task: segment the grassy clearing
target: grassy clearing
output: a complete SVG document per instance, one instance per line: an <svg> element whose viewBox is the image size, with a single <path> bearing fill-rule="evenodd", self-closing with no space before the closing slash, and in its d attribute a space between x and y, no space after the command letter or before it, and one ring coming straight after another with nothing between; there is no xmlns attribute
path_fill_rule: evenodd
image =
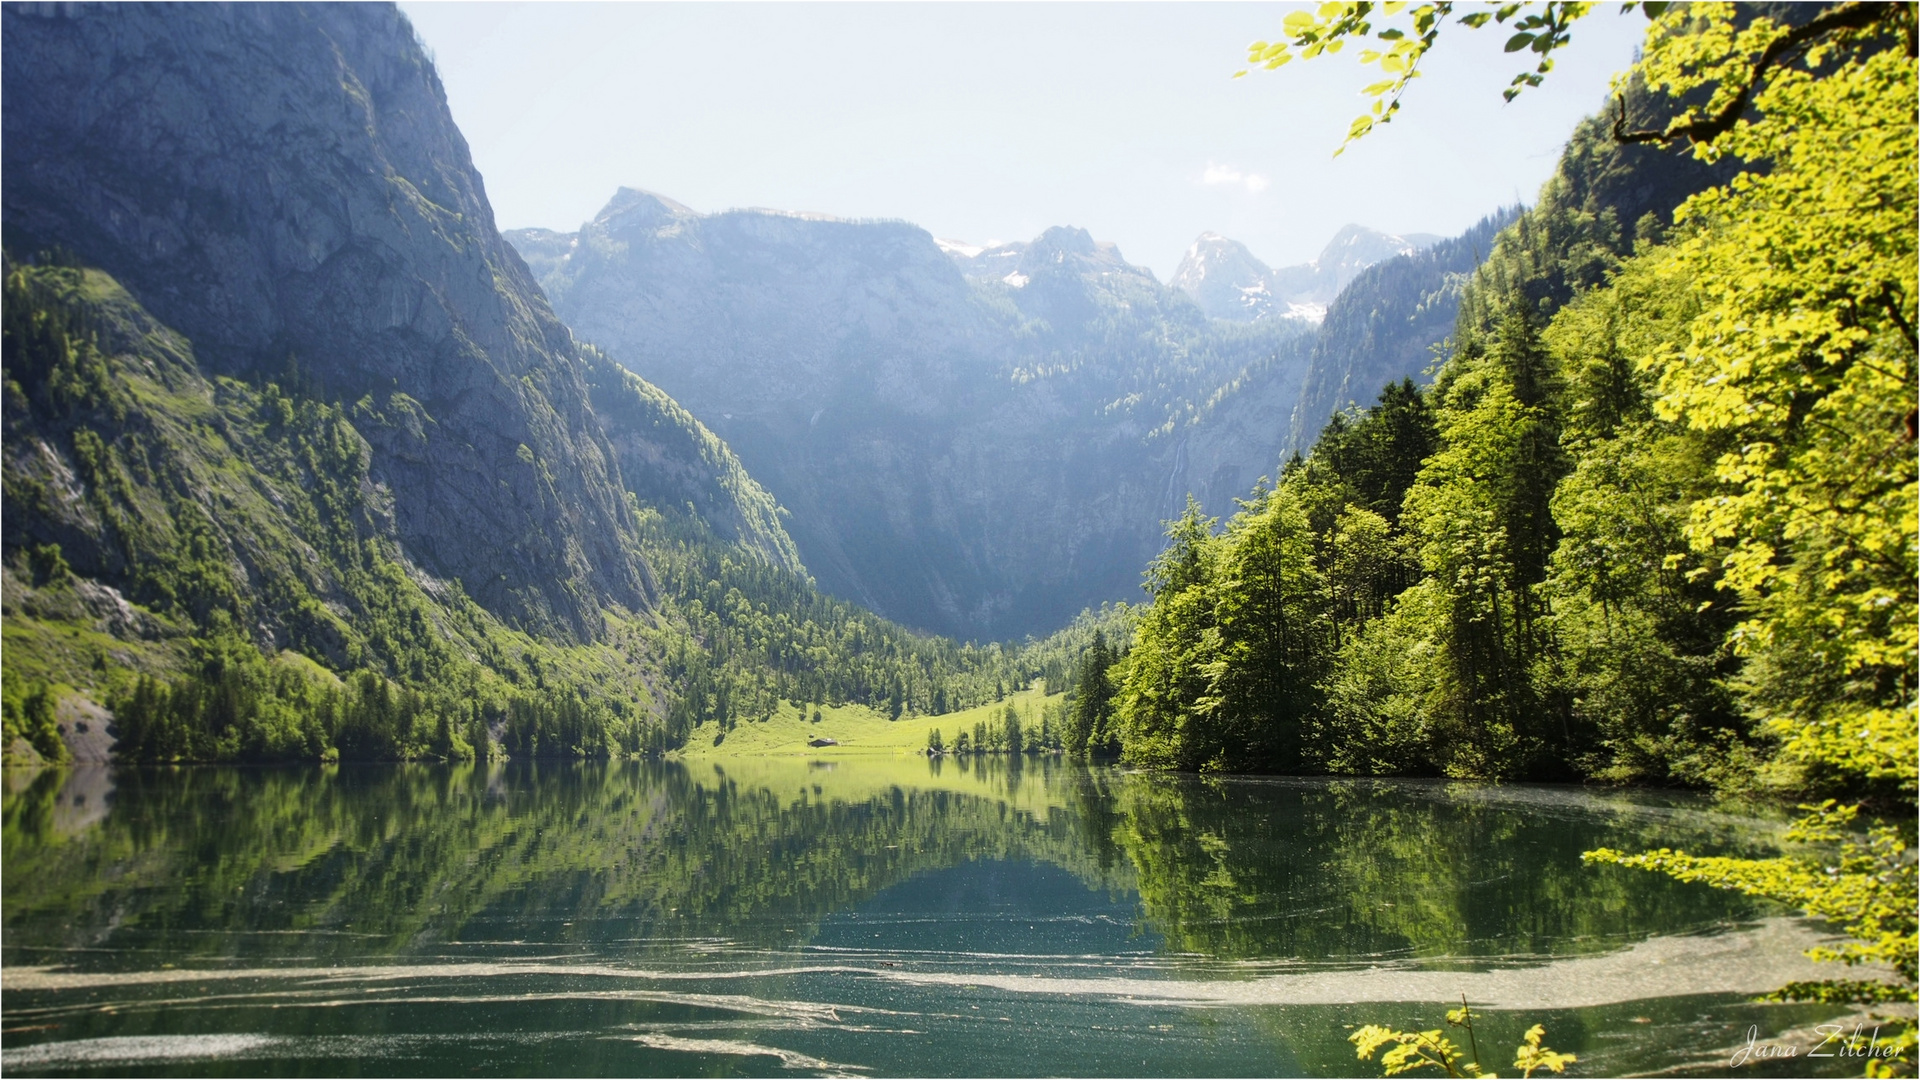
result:
<svg viewBox="0 0 1920 1080"><path fill-rule="evenodd" d="M784 805L837 802L857 805L888 797L894 792L936 790L996 801L1046 822L1053 810L1066 805L1070 786L1059 778L1084 766L1060 757L1027 757L1016 763L1003 755L963 759L932 759L904 752L824 757L834 748L808 752L814 757L763 755L730 757L709 754L684 761L689 778L696 784L769 792Z"/></svg>
<svg viewBox="0 0 1920 1080"><path fill-rule="evenodd" d="M948 743L963 728L970 731L977 721L998 722L1010 702L1018 711L1023 723L1038 729L1042 705L1058 703L1063 694L1046 695L1041 687L1011 693L1007 700L953 713L889 721L884 714L863 705L814 705L802 710L783 700L769 721L741 722L716 743L721 730L716 722L703 723L694 729L680 755L688 759L719 759L762 756L780 756L822 759L922 754L931 729L939 728ZM808 740L822 737L836 740L839 746L809 747ZM816 724L810 717L817 708L822 719Z"/></svg>
<svg viewBox="0 0 1920 1080"><path fill-rule="evenodd" d="M128 641L100 631L78 620L44 619L9 611L0 630L0 648L5 654L5 677L9 683L45 682L78 690L96 698L103 698L110 684L112 671L162 673L175 669L185 662L185 653L178 639L155 641Z"/></svg>

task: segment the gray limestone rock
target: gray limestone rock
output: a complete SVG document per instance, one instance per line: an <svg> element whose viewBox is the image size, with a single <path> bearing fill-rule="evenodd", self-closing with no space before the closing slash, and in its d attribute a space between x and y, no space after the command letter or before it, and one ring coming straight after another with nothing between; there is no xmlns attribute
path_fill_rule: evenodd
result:
<svg viewBox="0 0 1920 1080"><path fill-rule="evenodd" d="M48 250L112 274L159 322L185 336L205 373L300 380L343 404L371 450L371 474L406 558L429 580L457 579L486 608L535 630L592 638L605 604L637 609L650 603L650 573L638 553L626 489L674 508L695 503L722 536L800 570L774 506L722 444L662 397L649 414L651 450L637 453L630 417L615 404L611 423L597 412L591 360L554 315L522 259L498 234L486 196L432 66L405 18L391 5L26 5L4 8L5 176L1 188L6 247L18 257ZM49 490L66 490L57 456L9 446L10 461L42 463ZM87 531L85 501L74 500L72 519L47 528Z"/></svg>
<svg viewBox="0 0 1920 1080"><path fill-rule="evenodd" d="M373 448L373 476L392 491L396 527L411 557L436 576L459 579L488 608L534 627L591 637L605 602L638 608L648 603L648 572L635 553L617 467L591 409L577 349L516 254L503 242L435 72L404 18L390 5L60 5L9 5L4 11L4 229L9 251L55 250L113 274L163 323L184 334L213 373L277 376L294 365L332 398L359 403L354 419ZM524 445L545 472L515 466Z"/></svg>

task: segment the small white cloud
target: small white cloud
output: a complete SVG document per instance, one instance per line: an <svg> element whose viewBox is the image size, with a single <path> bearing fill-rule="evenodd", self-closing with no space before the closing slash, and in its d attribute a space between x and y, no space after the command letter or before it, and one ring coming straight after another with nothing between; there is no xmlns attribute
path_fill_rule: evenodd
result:
<svg viewBox="0 0 1920 1080"><path fill-rule="evenodd" d="M1200 183L1206 186L1218 186L1223 185L1242 186L1251 193L1261 192L1270 186L1270 180L1262 175L1242 172L1230 166L1209 162L1201 176Z"/></svg>
<svg viewBox="0 0 1920 1080"><path fill-rule="evenodd" d="M1238 183L1243 179L1243 175L1237 170L1227 166L1209 163L1202 176L1202 183L1209 186Z"/></svg>

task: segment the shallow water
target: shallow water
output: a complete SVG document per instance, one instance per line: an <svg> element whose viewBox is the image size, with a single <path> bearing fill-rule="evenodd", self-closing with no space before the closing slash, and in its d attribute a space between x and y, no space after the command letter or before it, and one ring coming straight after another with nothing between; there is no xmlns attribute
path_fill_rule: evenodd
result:
<svg viewBox="0 0 1920 1080"><path fill-rule="evenodd" d="M1478 1045L1510 1048L1534 1021L1590 1075L1728 1070L1729 1048L1834 1017L1834 1009L1752 1004L1751 995L1819 971L1801 956L1818 929L1751 900L1638 872L1580 864L1583 849L1669 846L1716 853L1773 853L1781 825L1678 797L1429 782L1195 780L1030 760L1024 766L899 758L818 762L759 759L689 763L11 772L5 796L0 1068L10 1075L513 1074L744 1075L1379 1075L1344 1040L1362 1022L1434 1028L1463 995L1479 1009ZM1799 1059L1786 1072L1858 1073L1858 1063Z"/></svg>

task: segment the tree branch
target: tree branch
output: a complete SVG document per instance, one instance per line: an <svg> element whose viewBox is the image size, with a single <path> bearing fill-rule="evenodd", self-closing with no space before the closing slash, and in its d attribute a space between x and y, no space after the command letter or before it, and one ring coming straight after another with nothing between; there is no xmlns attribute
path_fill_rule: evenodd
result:
<svg viewBox="0 0 1920 1080"><path fill-rule="evenodd" d="M1881 293L1877 299L1889 316L1896 324L1905 338L1910 348L1920 348L1920 340L1916 339L1915 327L1906 319L1902 310L1897 286L1892 283L1888 283L1883 286Z"/></svg>
<svg viewBox="0 0 1920 1080"><path fill-rule="evenodd" d="M1846 29L1865 29L1888 20L1901 18L1905 5L1900 3L1874 3L1851 0L1834 7L1805 24L1791 29L1769 45L1755 62L1749 75L1733 98L1714 116L1669 125L1666 130L1628 129L1624 96L1616 97L1616 115L1612 131L1613 140L1622 143L1671 143L1683 137L1694 143L1710 142L1731 129L1745 110L1768 69L1796 49L1827 34ZM1904 37L1910 56L1915 50L1914 35L1911 26Z"/></svg>

